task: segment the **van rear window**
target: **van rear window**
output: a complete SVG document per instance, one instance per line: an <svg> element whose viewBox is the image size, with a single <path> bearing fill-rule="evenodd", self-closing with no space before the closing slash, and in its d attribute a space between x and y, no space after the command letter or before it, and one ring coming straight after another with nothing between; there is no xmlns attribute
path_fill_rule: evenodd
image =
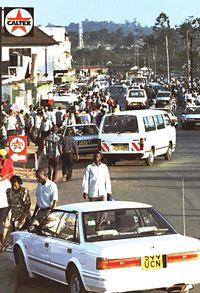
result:
<svg viewBox="0 0 200 293"><path fill-rule="evenodd" d="M113 115L105 117L105 118L102 130L102 133L130 133L136 133L138 132L138 128L137 117L133 115Z"/></svg>

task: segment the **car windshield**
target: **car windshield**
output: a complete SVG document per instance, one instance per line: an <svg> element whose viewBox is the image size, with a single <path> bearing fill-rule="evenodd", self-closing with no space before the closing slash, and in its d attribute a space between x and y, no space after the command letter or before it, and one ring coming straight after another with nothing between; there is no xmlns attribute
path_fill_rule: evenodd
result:
<svg viewBox="0 0 200 293"><path fill-rule="evenodd" d="M173 227L153 208L137 208L135 209L124 209L101 211L89 212L83 213L83 228L85 240L87 242L91 242L111 240L123 239L144 237L153 236L159 236L177 233Z"/></svg>
<svg viewBox="0 0 200 293"><path fill-rule="evenodd" d="M127 96L132 97L138 98L143 97L145 96L143 91L139 90L130 90L129 95Z"/></svg>
<svg viewBox="0 0 200 293"><path fill-rule="evenodd" d="M79 136L94 135L98 135L98 127L97 129L96 125L91 125L87 124L89 125L84 125L69 127L67 127L72 129L72 136ZM66 130L66 128L64 131L65 134Z"/></svg>
<svg viewBox="0 0 200 293"><path fill-rule="evenodd" d="M107 116L104 121L102 133L123 133L127 132L136 133L138 132L138 128L137 117L133 115L110 115L112 116Z"/></svg>
<svg viewBox="0 0 200 293"><path fill-rule="evenodd" d="M200 114L200 108L193 107L190 107L186 108L186 109L185 113L188 114Z"/></svg>

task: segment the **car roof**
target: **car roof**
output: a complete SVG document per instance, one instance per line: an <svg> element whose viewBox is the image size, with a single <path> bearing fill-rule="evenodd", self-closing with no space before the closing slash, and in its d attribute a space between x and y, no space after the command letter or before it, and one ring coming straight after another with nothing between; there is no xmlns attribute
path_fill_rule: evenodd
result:
<svg viewBox="0 0 200 293"><path fill-rule="evenodd" d="M148 208L152 207L151 205L137 202L125 201L101 201L97 202L85 202L68 204L56 207L56 209L62 210L65 211L69 211L88 212L97 211L101 210L120 209L140 208Z"/></svg>
<svg viewBox="0 0 200 293"><path fill-rule="evenodd" d="M107 116L113 116L128 115L152 115L156 114L156 116L159 112L162 113L163 115L164 110L160 110L160 112L159 110L149 109L145 109L143 110L130 110L124 111L113 113L109 113L104 115L104 117Z"/></svg>

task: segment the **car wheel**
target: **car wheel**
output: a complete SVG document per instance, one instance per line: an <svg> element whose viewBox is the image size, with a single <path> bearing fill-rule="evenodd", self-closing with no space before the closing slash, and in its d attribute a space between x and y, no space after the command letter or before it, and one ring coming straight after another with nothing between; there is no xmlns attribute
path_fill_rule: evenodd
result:
<svg viewBox="0 0 200 293"><path fill-rule="evenodd" d="M171 142L168 147L168 149L165 155L164 156L165 160L169 160L167 161L171 160L172 156L172 149Z"/></svg>
<svg viewBox="0 0 200 293"><path fill-rule="evenodd" d="M149 155L145 160L146 165L148 166L152 166L154 162L154 152L152 148L149 153Z"/></svg>
<svg viewBox="0 0 200 293"><path fill-rule="evenodd" d="M78 271L75 267L73 267L70 269L69 276L69 293L86 293L86 291L84 287Z"/></svg>
<svg viewBox="0 0 200 293"><path fill-rule="evenodd" d="M24 284L25 282L29 280L29 275L24 258L24 256L21 250L22 249L18 249L17 251L16 258L16 268L17 276L17 280L20 284Z"/></svg>

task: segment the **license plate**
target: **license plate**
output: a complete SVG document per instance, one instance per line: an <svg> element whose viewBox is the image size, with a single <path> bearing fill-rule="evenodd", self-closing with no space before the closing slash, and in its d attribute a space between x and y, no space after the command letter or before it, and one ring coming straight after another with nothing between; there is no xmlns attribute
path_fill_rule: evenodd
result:
<svg viewBox="0 0 200 293"><path fill-rule="evenodd" d="M79 145L88 145L88 141L86 140L81 140L83 141L79 141Z"/></svg>
<svg viewBox="0 0 200 293"><path fill-rule="evenodd" d="M148 270L157 269L166 268L166 256L164 255L155 255L153 256L146 256L142 257L141 262L141 266L142 270Z"/></svg>
<svg viewBox="0 0 200 293"><path fill-rule="evenodd" d="M195 123L196 126L199 126L200 124L200 122Z"/></svg>
<svg viewBox="0 0 200 293"><path fill-rule="evenodd" d="M128 151L128 145L113 145L112 148L114 151Z"/></svg>

